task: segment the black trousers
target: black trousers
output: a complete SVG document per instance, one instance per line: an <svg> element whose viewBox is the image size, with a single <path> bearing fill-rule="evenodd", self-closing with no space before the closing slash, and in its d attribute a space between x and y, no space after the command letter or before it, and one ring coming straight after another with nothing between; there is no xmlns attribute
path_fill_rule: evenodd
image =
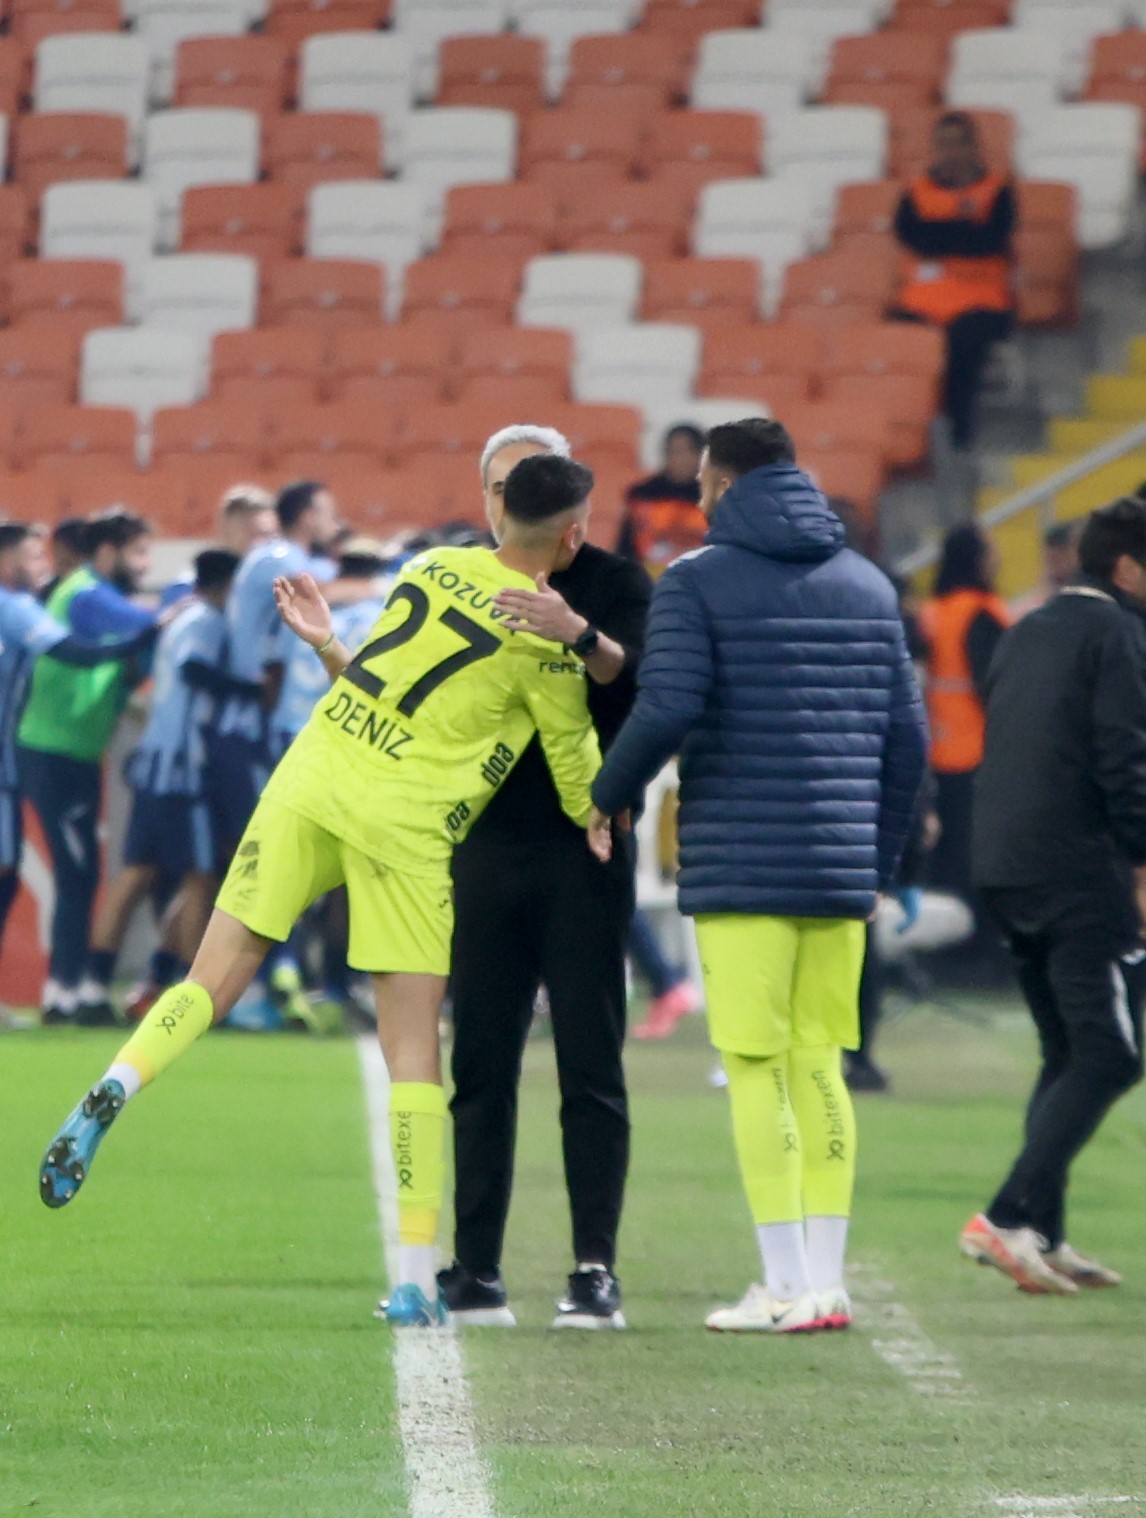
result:
<svg viewBox="0 0 1146 1518"><path fill-rule="evenodd" d="M453 952L454 1043L452 1057L455 1164L456 1257L468 1269L485 1275L499 1268L512 1182L521 1062L539 983L547 986L556 1052L565 1178L571 1206L574 1258L613 1266L629 1153L629 1115L622 1059L626 1007L625 954L634 902L634 861L630 834L619 839L612 862L604 867L589 853L583 833L571 827L543 840L512 843L476 836L456 851L454 861L456 927Z"/></svg>
<svg viewBox="0 0 1146 1518"><path fill-rule="evenodd" d="M986 310L972 310L958 317L947 328L947 363L944 381L943 408L951 423L952 443L959 448L966 448L972 442L975 430L976 405L984 369L992 346L1008 336L1014 321L1009 313Z"/></svg>
<svg viewBox="0 0 1146 1518"><path fill-rule="evenodd" d="M1142 1078L1142 1011L1146 988L1146 957L1135 947L1133 901L1104 902L1076 893L1054 893L1032 889L992 889L983 891L985 905L1005 931L1023 992L1038 1032L1043 1062L1027 1108L1023 1149L987 1213L997 1227L1031 1226L1056 1247L1065 1237L1065 1201L1070 1165L1099 1126L1116 1099Z"/></svg>

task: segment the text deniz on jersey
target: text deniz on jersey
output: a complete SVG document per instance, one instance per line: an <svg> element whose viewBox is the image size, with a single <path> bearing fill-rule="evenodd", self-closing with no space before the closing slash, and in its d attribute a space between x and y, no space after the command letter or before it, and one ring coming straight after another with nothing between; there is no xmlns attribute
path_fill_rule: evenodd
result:
<svg viewBox="0 0 1146 1518"><path fill-rule="evenodd" d="M401 751L414 736L394 719L385 716L373 705L357 699L351 691L338 690L332 703L324 709L323 716L349 735L395 760L403 758Z"/></svg>

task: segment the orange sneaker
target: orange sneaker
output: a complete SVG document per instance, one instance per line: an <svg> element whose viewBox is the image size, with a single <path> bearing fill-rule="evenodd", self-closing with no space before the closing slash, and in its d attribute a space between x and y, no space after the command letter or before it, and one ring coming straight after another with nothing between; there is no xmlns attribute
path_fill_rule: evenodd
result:
<svg viewBox="0 0 1146 1518"><path fill-rule="evenodd" d="M983 1214L977 1214L965 1226L960 1235L959 1244L963 1254L981 1264L993 1266L1012 1279L1021 1290L1030 1294L1077 1294L1078 1288L1075 1282L1055 1269L1045 1258L1045 1240L1031 1228L1004 1229L996 1226Z"/></svg>
<svg viewBox="0 0 1146 1518"><path fill-rule="evenodd" d="M681 1018L697 1011L699 1007L699 997L695 988L687 981L682 981L650 1003L645 1021L632 1030L632 1037L645 1040L665 1039L672 1034Z"/></svg>

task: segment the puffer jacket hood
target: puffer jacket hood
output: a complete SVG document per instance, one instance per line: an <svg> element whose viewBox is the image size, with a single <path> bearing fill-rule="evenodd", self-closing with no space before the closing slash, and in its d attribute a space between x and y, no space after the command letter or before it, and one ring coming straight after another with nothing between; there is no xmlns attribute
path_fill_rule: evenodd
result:
<svg viewBox="0 0 1146 1518"><path fill-rule="evenodd" d="M736 482L718 502L712 514L707 541L746 549L779 561L811 563L824 561L838 552L845 544L845 529L822 493L802 470L788 463L755 469Z"/></svg>

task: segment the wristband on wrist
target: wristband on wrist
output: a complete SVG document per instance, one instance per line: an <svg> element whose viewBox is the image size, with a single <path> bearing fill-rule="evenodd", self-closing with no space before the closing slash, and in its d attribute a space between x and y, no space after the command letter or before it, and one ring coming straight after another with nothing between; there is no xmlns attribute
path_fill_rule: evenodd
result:
<svg viewBox="0 0 1146 1518"><path fill-rule="evenodd" d="M325 642L314 650L320 657L331 648L336 640L336 635L333 631Z"/></svg>

